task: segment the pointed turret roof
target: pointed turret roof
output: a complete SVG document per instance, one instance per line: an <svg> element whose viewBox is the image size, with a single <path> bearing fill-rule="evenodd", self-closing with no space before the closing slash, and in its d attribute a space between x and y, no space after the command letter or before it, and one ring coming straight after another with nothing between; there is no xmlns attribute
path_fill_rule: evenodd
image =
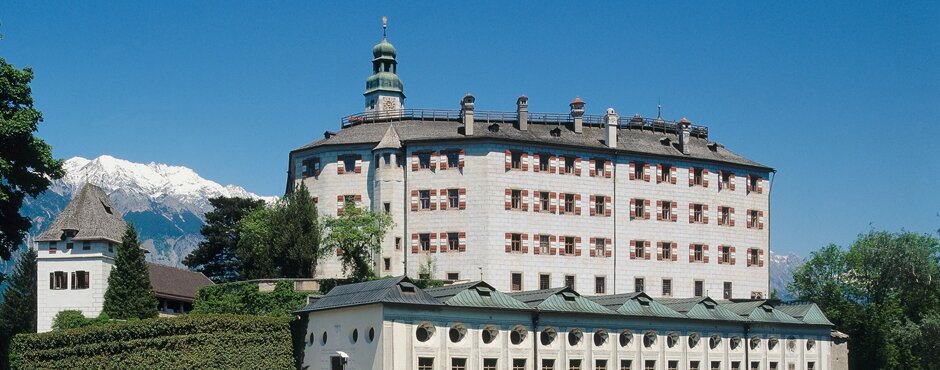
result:
<svg viewBox="0 0 940 370"><path fill-rule="evenodd" d="M398 134L393 125L389 125L389 126L380 142L373 148L373 151L383 149L401 149L401 142Z"/></svg>
<svg viewBox="0 0 940 370"><path fill-rule="evenodd" d="M126 224L121 215L114 207L106 192L99 187L91 184L85 184L62 212L57 216L55 221L35 240L41 242L51 242L63 240L63 233L70 232L74 233L72 240L79 241L104 240L119 243L125 231Z"/></svg>

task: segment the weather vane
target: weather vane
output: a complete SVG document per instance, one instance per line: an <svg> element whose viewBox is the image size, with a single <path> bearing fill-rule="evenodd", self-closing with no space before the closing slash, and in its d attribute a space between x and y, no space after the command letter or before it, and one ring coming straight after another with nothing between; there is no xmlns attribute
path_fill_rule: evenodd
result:
<svg viewBox="0 0 940 370"><path fill-rule="evenodd" d="M387 32L386 34L387 26L387 18L386 16L382 16L383 32L383 38L387 37Z"/></svg>

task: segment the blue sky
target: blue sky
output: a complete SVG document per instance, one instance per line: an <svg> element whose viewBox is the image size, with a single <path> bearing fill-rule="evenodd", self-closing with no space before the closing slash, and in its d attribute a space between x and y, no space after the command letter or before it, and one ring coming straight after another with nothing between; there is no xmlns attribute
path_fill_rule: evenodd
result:
<svg viewBox="0 0 940 370"><path fill-rule="evenodd" d="M364 81L370 72L371 46L381 39L380 16L390 17L389 39L396 45L409 107L456 109L463 93L474 92L479 110L513 110L516 96L528 94L532 111L567 112L567 103L576 95L587 101L588 114L601 114L608 105L625 114L655 115L657 100L662 99L666 118L685 118L710 127L712 138L737 152L778 169L772 199L772 249L805 254L831 242L845 244L870 228L935 232L940 226L940 33L940 5L936 2L618 2L611 4L501 2L323 2L200 1L195 4L167 2L41 2L13 0L0 3L0 55L19 67L30 66L35 70L34 99L46 117L40 131L58 157L111 155L134 161L184 165L221 184L235 183L261 194L282 194L289 151L338 128L341 116L361 111Z"/></svg>

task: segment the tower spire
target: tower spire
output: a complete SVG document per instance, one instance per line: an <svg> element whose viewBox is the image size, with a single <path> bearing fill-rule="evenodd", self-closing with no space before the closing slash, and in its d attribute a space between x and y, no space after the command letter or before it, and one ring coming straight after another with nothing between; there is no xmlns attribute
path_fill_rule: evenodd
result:
<svg viewBox="0 0 940 370"><path fill-rule="evenodd" d="M658 114L657 118L660 119L662 119L662 109L661 98L659 98L657 107L658 109Z"/></svg>
<svg viewBox="0 0 940 370"><path fill-rule="evenodd" d="M386 16L382 16L382 22L383 34L383 38L387 38L387 18Z"/></svg>

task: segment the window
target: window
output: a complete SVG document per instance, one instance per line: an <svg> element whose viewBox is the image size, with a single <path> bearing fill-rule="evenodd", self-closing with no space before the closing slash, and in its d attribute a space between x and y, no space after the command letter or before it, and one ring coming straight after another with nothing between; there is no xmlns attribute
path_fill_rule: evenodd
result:
<svg viewBox="0 0 940 370"><path fill-rule="evenodd" d="M348 206L355 207L356 205L356 196L354 195L344 195L343 198L343 203L344 207Z"/></svg>
<svg viewBox="0 0 940 370"><path fill-rule="evenodd" d="M696 262L704 262L704 245L700 244L696 244L693 246L694 260Z"/></svg>
<svg viewBox="0 0 940 370"><path fill-rule="evenodd" d="M384 155L383 153L383 158L384 166L386 167L390 167L391 163L391 154L389 153L385 153Z"/></svg>
<svg viewBox="0 0 940 370"><path fill-rule="evenodd" d="M740 367L740 362L738 361L732 361L731 364L731 370L741 370ZM774 370L776 370L775 368Z"/></svg>
<svg viewBox="0 0 940 370"><path fill-rule="evenodd" d="M55 290L63 290L68 288L67 280L67 274L63 271L56 271L50 273L50 289Z"/></svg>
<svg viewBox="0 0 940 370"><path fill-rule="evenodd" d="M70 243L66 243L66 249L68 250L72 250L74 246L74 243L68 242Z"/></svg>
<svg viewBox="0 0 940 370"><path fill-rule="evenodd" d="M606 277L600 276L596 277L595 278L595 293L598 294L605 294L606 292Z"/></svg>
<svg viewBox="0 0 940 370"><path fill-rule="evenodd" d="M663 164L659 167L661 167L661 171L659 181L668 183L672 181L671 171L672 171L673 166L668 164Z"/></svg>
<svg viewBox="0 0 940 370"><path fill-rule="evenodd" d="M88 289L89 287L90 273L87 271L76 271L71 274L71 289Z"/></svg>
<svg viewBox="0 0 940 370"><path fill-rule="evenodd" d="M456 281L460 280L459 277L459 273L452 272L448 272L446 276L447 276L447 280L452 281Z"/></svg>
<svg viewBox="0 0 940 370"><path fill-rule="evenodd" d="M109 253L113 253L114 251L114 243L110 243L109 241L108 246L108 251Z"/></svg>
<svg viewBox="0 0 940 370"><path fill-rule="evenodd" d="M750 261L750 265L755 266L759 266L760 262L759 250L755 248L753 248L748 250L749 255L748 257Z"/></svg>
<svg viewBox="0 0 940 370"><path fill-rule="evenodd" d="M632 360L621 360L620 365L620 370L632 370Z"/></svg>
<svg viewBox="0 0 940 370"><path fill-rule="evenodd" d="M719 225L730 225L731 221L731 207L722 206L720 207L719 208L720 216L718 222Z"/></svg>
<svg viewBox="0 0 940 370"><path fill-rule="evenodd" d="M689 370L699 370L700 368L700 362L698 361L690 361L689 368Z"/></svg>
<svg viewBox="0 0 940 370"><path fill-rule="evenodd" d="M514 272L515 273L511 273L511 290L514 291L521 291L522 289L522 273L518 273Z"/></svg>
<svg viewBox="0 0 940 370"><path fill-rule="evenodd" d="M694 168L692 169L693 173L693 184L695 185L702 186L704 183L704 176L705 178L703 171L705 170L702 168Z"/></svg>
<svg viewBox="0 0 940 370"><path fill-rule="evenodd" d="M419 168L422 169L430 169L431 163L431 153L427 152L423 153L418 153L419 164Z"/></svg>
<svg viewBox="0 0 940 370"><path fill-rule="evenodd" d="M522 169L522 153L520 152L511 152L511 168L514 169Z"/></svg>
<svg viewBox="0 0 940 370"><path fill-rule="evenodd" d="M83 242L82 250L91 250L91 243L90 241L87 241Z"/></svg>
<svg viewBox="0 0 940 370"><path fill-rule="evenodd" d="M721 188L728 189L730 188L731 180L732 173L728 171L721 171L720 182L720 184Z"/></svg>
<svg viewBox="0 0 940 370"><path fill-rule="evenodd" d="M755 210L748 210L748 218L747 227L750 228L757 228L759 224L759 211Z"/></svg>
<svg viewBox="0 0 940 370"><path fill-rule="evenodd" d="M545 154L541 154L539 157L539 162L538 164L540 173L541 172L549 172L550 168L550 155Z"/></svg>
<svg viewBox="0 0 940 370"><path fill-rule="evenodd" d="M497 359L495 358L484 358L483 361L483 370L497 370Z"/></svg>
<svg viewBox="0 0 940 370"><path fill-rule="evenodd" d="M644 365L644 370L656 370L655 367L656 360L646 360Z"/></svg>
<svg viewBox="0 0 940 370"><path fill-rule="evenodd" d="M540 192L539 194L540 210L544 212L549 212L551 211L550 204L550 193L548 192Z"/></svg>
<svg viewBox="0 0 940 370"><path fill-rule="evenodd" d="M606 197L602 195L596 195L594 196L595 200L595 214L599 216L602 216L606 215L606 206L607 206L605 201Z"/></svg>
<svg viewBox="0 0 940 370"><path fill-rule="evenodd" d="M583 360L579 359L570 359L569 362L569 370L580 370L582 369L581 365Z"/></svg>
<svg viewBox="0 0 940 370"><path fill-rule="evenodd" d="M645 292L645 279L643 278L635 278L635 292Z"/></svg>
<svg viewBox="0 0 940 370"><path fill-rule="evenodd" d="M642 180L644 179L644 175L645 163L641 162L634 162L634 176L636 180Z"/></svg>
<svg viewBox="0 0 940 370"><path fill-rule="evenodd" d="M522 201L521 190L511 190L511 209L517 210L521 209L522 205Z"/></svg>
<svg viewBox="0 0 940 370"><path fill-rule="evenodd" d="M565 173L569 174L573 174L575 171L575 158L571 157L564 157L564 163Z"/></svg>
<svg viewBox="0 0 940 370"><path fill-rule="evenodd" d="M304 177L319 176L321 169L320 161L319 157L315 157L302 160L301 164L303 168L302 174Z"/></svg>
<svg viewBox="0 0 940 370"><path fill-rule="evenodd" d="M513 359L512 370L525 370L526 368L526 359Z"/></svg>
<svg viewBox="0 0 940 370"><path fill-rule="evenodd" d="M522 251L522 247L521 234L513 233L515 234L511 234L511 251L514 252L520 252Z"/></svg>
<svg viewBox="0 0 940 370"><path fill-rule="evenodd" d="M704 223L704 205L702 204L693 204L693 222L696 223Z"/></svg>
<svg viewBox="0 0 940 370"><path fill-rule="evenodd" d="M550 254L550 239L549 235L539 235L539 250L540 254L544 254L546 255Z"/></svg>
<svg viewBox="0 0 940 370"><path fill-rule="evenodd" d="M402 238L400 237L395 237L395 249L397 250L401 250L401 244Z"/></svg>
<svg viewBox="0 0 940 370"><path fill-rule="evenodd" d="M751 363L751 370L759 370L760 368L760 362L754 361L752 362Z"/></svg>
<svg viewBox="0 0 940 370"><path fill-rule="evenodd" d="M662 259L668 261L672 260L673 255L672 254L672 243L670 242L662 242Z"/></svg>
<svg viewBox="0 0 940 370"><path fill-rule="evenodd" d="M605 160L600 158L596 158L594 161L595 171L596 176L603 177L606 175L605 172L605 165L606 161Z"/></svg>
<svg viewBox="0 0 940 370"><path fill-rule="evenodd" d="M748 192L758 192L758 187L760 179L760 177L752 175L748 175L748 184L747 188Z"/></svg>
<svg viewBox="0 0 940 370"><path fill-rule="evenodd" d="M383 209L386 214L390 214L391 212L391 206L390 202L383 202Z"/></svg>
<svg viewBox="0 0 940 370"><path fill-rule="evenodd" d="M752 291L751 294L751 299L763 299L763 292L757 291Z"/></svg>
<svg viewBox="0 0 940 370"><path fill-rule="evenodd" d="M645 214L646 216L647 209L645 209L645 206L646 200L642 199L634 199L635 213L635 218L640 219L646 219Z"/></svg>
<svg viewBox="0 0 940 370"><path fill-rule="evenodd" d="M540 274L539 277L539 289L549 289L550 287L550 274Z"/></svg>
<svg viewBox="0 0 940 370"><path fill-rule="evenodd" d="M434 370L434 358L423 357L419 357L418 360L418 370Z"/></svg>
<svg viewBox="0 0 940 370"><path fill-rule="evenodd" d="M703 297L704 295L704 285L703 281L698 280L694 282L694 297Z"/></svg>
<svg viewBox="0 0 940 370"><path fill-rule="evenodd" d="M594 247L595 251L595 255L598 257L605 257L606 255L606 238L595 238L595 243Z"/></svg>
<svg viewBox="0 0 940 370"><path fill-rule="evenodd" d="M541 370L555 370L555 360L553 359L543 359L542 362Z"/></svg>
<svg viewBox="0 0 940 370"><path fill-rule="evenodd" d="M452 362L451 369L454 370L466 370L466 365L467 361L466 358L452 358Z"/></svg>
<svg viewBox="0 0 940 370"><path fill-rule="evenodd" d="M720 361L713 361L712 360L710 369L713 370L720 370L721 368L720 364L721 365Z"/></svg>
<svg viewBox="0 0 940 370"><path fill-rule="evenodd" d="M678 368L678 361L672 360L671 360L667 362L667 369L670 370L677 370ZM690 364L690 370L691 368L691 362Z"/></svg>
<svg viewBox="0 0 940 370"><path fill-rule="evenodd" d="M565 286L572 289L575 289L575 276L573 275L565 275Z"/></svg>
<svg viewBox="0 0 940 370"><path fill-rule="evenodd" d="M770 362L769 365L769 369L772 370L778 370L778 362Z"/></svg>
<svg viewBox="0 0 940 370"><path fill-rule="evenodd" d="M645 247L646 241L639 240L635 240L637 241L634 241L635 245L634 250L635 248L635 255L637 259L644 259L645 257Z"/></svg>
<svg viewBox="0 0 940 370"><path fill-rule="evenodd" d="M815 362L808 362L807 365L807 370L814 370L815 368Z"/></svg>
<svg viewBox="0 0 940 370"><path fill-rule="evenodd" d="M447 163L448 168L458 168L460 164L459 158L459 154L461 154L457 151L450 151L446 153Z"/></svg>
<svg viewBox="0 0 940 370"><path fill-rule="evenodd" d="M449 232L451 233L447 233L447 240L448 250L451 251L459 251L459 238L458 233L454 232Z"/></svg>
<svg viewBox="0 0 940 370"><path fill-rule="evenodd" d="M354 173L356 169L356 163L359 157L355 155L342 155L342 160L345 172L346 173Z"/></svg>
<svg viewBox="0 0 940 370"><path fill-rule="evenodd" d="M598 359L596 360L595 361L595 370L608 370L607 365L608 361L605 359Z"/></svg>
<svg viewBox="0 0 940 370"><path fill-rule="evenodd" d="M421 250L424 251L430 251L430 234L424 233L420 234L419 235L419 245Z"/></svg>
<svg viewBox="0 0 940 370"><path fill-rule="evenodd" d="M565 254L567 255L571 255L575 254L575 238L570 236L566 236L565 238L564 236L564 242Z"/></svg>
<svg viewBox="0 0 940 370"><path fill-rule="evenodd" d="M672 212L673 202L671 201L662 201L661 204L662 204L661 208L662 220L669 221L673 220L672 219Z"/></svg>
<svg viewBox="0 0 940 370"><path fill-rule="evenodd" d="M575 195L573 194L564 194L564 212L567 213L574 213L575 211Z"/></svg>
<svg viewBox="0 0 940 370"><path fill-rule="evenodd" d="M419 200L420 208L423 210L429 210L431 206L430 194L430 190L422 190L420 191L419 192Z"/></svg>
<svg viewBox="0 0 940 370"><path fill-rule="evenodd" d="M448 207L451 209L459 209L459 189L448 189L447 191L448 203Z"/></svg>
<svg viewBox="0 0 940 370"><path fill-rule="evenodd" d="M667 297L671 297L672 295L672 280L670 279L663 279L662 282L662 296Z"/></svg>
<svg viewBox="0 0 940 370"><path fill-rule="evenodd" d="M383 258L383 266L385 271L389 271L391 267L391 258L386 258Z"/></svg>

